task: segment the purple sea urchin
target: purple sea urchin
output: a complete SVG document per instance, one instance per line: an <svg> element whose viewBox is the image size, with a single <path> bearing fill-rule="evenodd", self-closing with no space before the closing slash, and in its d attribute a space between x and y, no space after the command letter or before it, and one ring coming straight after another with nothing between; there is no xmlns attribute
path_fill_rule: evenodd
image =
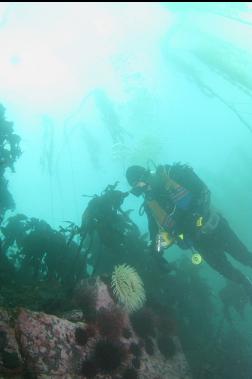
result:
<svg viewBox="0 0 252 379"><path fill-rule="evenodd" d="M99 331L102 336L107 337L111 339L118 338L122 334L124 323L124 316L121 310L115 307L111 309L106 309L104 308L100 309L97 315L97 323Z"/></svg>
<svg viewBox="0 0 252 379"><path fill-rule="evenodd" d="M82 328L79 327L75 329L75 339L77 344L83 346L85 346L89 338L87 331L83 328Z"/></svg>
<svg viewBox="0 0 252 379"><path fill-rule="evenodd" d="M87 320L92 320L94 317L96 313L96 308L97 290L95 284L95 283L90 280L83 280L78 286L75 290L74 295L73 301L73 305L77 306L78 307L82 310L84 315Z"/></svg>
<svg viewBox="0 0 252 379"><path fill-rule="evenodd" d="M100 370L106 372L110 372L120 367L127 357L127 351L123 345L123 344L106 339L97 342L94 352L94 359L97 366Z"/></svg>
<svg viewBox="0 0 252 379"><path fill-rule="evenodd" d="M85 361L82 363L81 374L83 375L87 378L94 378L96 375L98 371L96 365L92 360L87 360L89 361Z"/></svg>
<svg viewBox="0 0 252 379"><path fill-rule="evenodd" d="M138 379L138 374L137 370L136 370L133 368L129 368L127 369L126 369L122 377L122 379Z"/></svg>

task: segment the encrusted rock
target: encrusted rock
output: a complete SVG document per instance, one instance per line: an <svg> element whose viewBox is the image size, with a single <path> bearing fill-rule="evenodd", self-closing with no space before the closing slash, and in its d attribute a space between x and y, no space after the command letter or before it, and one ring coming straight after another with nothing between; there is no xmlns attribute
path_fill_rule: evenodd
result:
<svg viewBox="0 0 252 379"><path fill-rule="evenodd" d="M65 319L72 322L79 322L83 320L84 316L82 311L78 309L70 311L66 312L64 312L61 316L61 318Z"/></svg>
<svg viewBox="0 0 252 379"><path fill-rule="evenodd" d="M76 310L63 316L71 319L75 322L40 312L34 312L22 308L13 323L15 324L16 339L13 327L10 326L10 317L6 311L1 310L0 315L0 373L18 374L23 369L38 379L54 379L58 378L67 379L87 379L81 372L84 362L88 362L92 359L96 343L104 338L99 333L96 319L80 322L81 312ZM136 358L130 349L131 345L138 346L141 351L137 358L138 379L152 379L156 378L167 379L191 379L188 365L177 337L172 336L176 352L170 357L165 357L160 351L156 340L153 336L153 355L148 355L143 347L143 341L135 333L132 327L127 313L123 310L124 314L124 328L129 332L127 336L123 335L117 337L117 341L127 353L127 357L123 365L117 368L115 372L104 374L100 369L94 379L110 379L114 378L121 379L126 368L132 367L132 362ZM102 308L113 309L115 304L105 283L98 279L93 284L96 288L96 311ZM83 338L81 345L76 335ZM20 352L25 363L23 366ZM82 334L76 334L77 328Z"/></svg>
<svg viewBox="0 0 252 379"><path fill-rule="evenodd" d="M18 317L16 325L18 333L20 337L20 342L21 348L24 353L26 360L28 369L34 372L38 375L48 375L55 376L76 374L80 361L86 358L86 351L82 349L76 344L75 335L76 324L58 317L39 312L32 312L23 308Z"/></svg>

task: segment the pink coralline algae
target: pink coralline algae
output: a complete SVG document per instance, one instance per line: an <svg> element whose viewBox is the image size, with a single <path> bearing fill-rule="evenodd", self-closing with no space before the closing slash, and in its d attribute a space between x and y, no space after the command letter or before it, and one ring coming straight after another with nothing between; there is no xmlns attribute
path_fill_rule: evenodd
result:
<svg viewBox="0 0 252 379"><path fill-rule="evenodd" d="M54 316L41 313L37 313L22 309L17 320L16 328L20 336L20 343L27 359L29 369L34 370L35 368L36 374L61 375L70 374L76 372L78 362L86 358L86 352L80 346L76 344L75 337L75 333L76 325L69 321Z"/></svg>
<svg viewBox="0 0 252 379"><path fill-rule="evenodd" d="M178 337L171 336L177 351L172 357L165 357L160 351L155 336L151 337L153 354L149 355L145 350L143 340L134 331L127 313L121 309L120 330L128 332L126 338L124 332L112 334L112 340L109 336L102 334L95 314L93 320L77 317L78 321L74 322L58 317L40 312L35 312L25 309L19 309L11 319L7 311L0 309L0 374L8 373L10 377L27 372L31 373L38 379L50 378L73 379L86 379L90 377L94 379L119 379L128 378L131 372L137 379L152 379L156 378L169 379L191 379L188 365L182 350ZM98 279L94 282L96 296L95 301L95 312L99 315L105 314L110 321L110 312L118 310L118 306L113 300L105 283ZM117 365L115 361L106 363L106 346L109 346L111 351L118 349L123 353ZM11 366L9 357L15 357ZM82 313L85 315L85 308Z"/></svg>

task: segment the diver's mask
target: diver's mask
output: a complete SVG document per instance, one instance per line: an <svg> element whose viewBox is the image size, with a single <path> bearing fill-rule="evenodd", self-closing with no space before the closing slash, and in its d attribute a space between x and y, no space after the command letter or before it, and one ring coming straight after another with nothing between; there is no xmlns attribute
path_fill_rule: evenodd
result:
<svg viewBox="0 0 252 379"><path fill-rule="evenodd" d="M148 185L147 183L142 181L138 181L135 185L131 190L130 193L131 193L135 196L138 197L144 194L146 190Z"/></svg>

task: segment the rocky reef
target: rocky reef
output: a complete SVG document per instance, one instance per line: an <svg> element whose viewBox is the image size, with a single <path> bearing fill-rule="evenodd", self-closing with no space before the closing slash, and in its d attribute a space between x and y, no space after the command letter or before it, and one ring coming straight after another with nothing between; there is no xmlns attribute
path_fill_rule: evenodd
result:
<svg viewBox="0 0 252 379"><path fill-rule="evenodd" d="M179 339L169 327L164 334L164 322L160 322L160 318L153 309L143 308L136 317L137 313L130 314L116 303L109 284L98 278L90 281L82 280L76 289L74 296L75 309L56 316L23 308L8 310L1 307L0 312L0 378L11 377L21 379L42 379L47 378L82 379L90 378L101 379L191 379L189 367L181 347ZM138 326L144 321L146 325L142 328Z"/></svg>

